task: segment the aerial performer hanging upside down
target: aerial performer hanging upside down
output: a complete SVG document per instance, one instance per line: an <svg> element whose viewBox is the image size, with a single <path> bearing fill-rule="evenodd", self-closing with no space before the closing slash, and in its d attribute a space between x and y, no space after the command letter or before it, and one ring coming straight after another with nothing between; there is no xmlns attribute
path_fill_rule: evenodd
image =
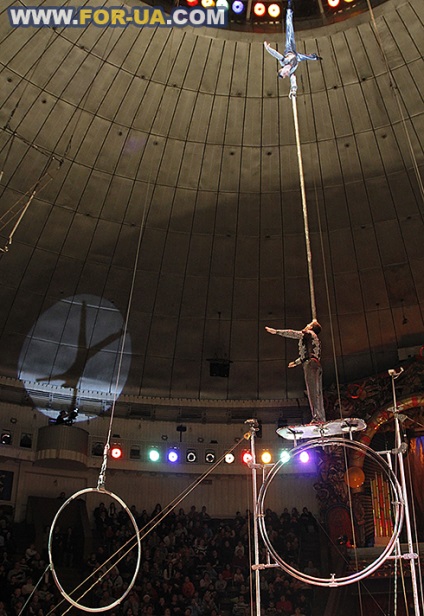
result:
<svg viewBox="0 0 424 616"><path fill-rule="evenodd" d="M266 331L271 334L277 334L284 337L298 339L299 341L299 356L296 360L289 363L288 367L293 368L299 365L303 365L304 375L307 393L311 410L313 421L321 423L326 421L323 399L322 384L322 370L320 361L321 351L320 341L318 335L321 331L321 326L315 318L300 331L287 329L283 330L265 327Z"/></svg>
<svg viewBox="0 0 424 616"><path fill-rule="evenodd" d="M286 43L283 55L274 49L265 41L264 44L266 50L279 61L281 67L278 71L278 77L283 78L290 77L290 89L289 98L296 96L297 89L297 85L295 73L299 62L305 60L323 60L316 54L306 55L297 53L294 34L293 19L292 0L289 0L286 15Z"/></svg>

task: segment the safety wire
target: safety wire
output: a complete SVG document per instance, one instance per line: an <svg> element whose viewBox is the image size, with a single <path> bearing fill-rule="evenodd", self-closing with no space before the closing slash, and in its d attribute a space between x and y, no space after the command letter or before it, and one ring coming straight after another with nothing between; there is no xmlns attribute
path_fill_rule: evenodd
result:
<svg viewBox="0 0 424 616"><path fill-rule="evenodd" d="M144 233L146 219L148 210L147 203L150 190L150 177L147 185L146 196L142 213L142 217L138 237L136 252L134 259L134 263L131 284L121 342L121 345L118 356L118 365L111 407L108 431L103 453L103 458L97 485L97 489L105 489L106 473L108 461L108 456L110 448L110 443L112 435L112 429L120 379L121 375L124 353L133 298L142 240Z"/></svg>
<svg viewBox="0 0 424 616"><path fill-rule="evenodd" d="M2 253L8 252L10 246L13 240L13 237L18 227L36 194L40 192L50 183L53 178L50 174L50 166L53 161L58 159L54 155L45 151L25 139L21 139L16 131L12 129L11 124L21 102L25 97L28 88L31 83L44 55L53 43L55 34L54 30L48 39L44 49L30 70L28 75L25 76L26 82L24 87L8 117L8 118L2 130L10 135L1 151L6 150L4 159L0 174L0 182L1 182L15 139L18 138L29 146L46 155L49 159L38 179L0 218L0 232L18 216L18 219L8 237L7 243L0 251ZM26 200L23 206L20 210L14 211L25 198ZM62 160L59 160L57 169L61 168ZM7 186L7 182L2 192L3 195ZM23 0L19 0L22 5ZM3 222L6 217L8 217L5 222Z"/></svg>
<svg viewBox="0 0 424 616"><path fill-rule="evenodd" d="M421 196L422 201L424 202L424 187L417 161L403 111L400 99L400 93L393 76L379 31L372 6L370 0L367 0L367 4L370 15L371 24L384 62L389 80L389 84L392 90L398 109L409 148L412 164ZM424 597L423 593L420 558L418 556L418 564L421 595L421 600L424 610ZM405 602L407 613L409 613L409 608L406 596L405 584L403 579ZM414 509L414 528L415 536L418 536ZM419 555L419 547L417 543L417 551ZM403 568L401 562L401 570L403 576ZM411 486L411 477L409 477Z"/></svg>
<svg viewBox="0 0 424 616"><path fill-rule="evenodd" d="M11 206L7 212L0 218L0 223L9 213L10 216L4 223L0 225L0 231L4 228L18 215L18 218L9 234L7 241L4 247L0 247L0 253L4 253L8 252L13 240L14 235L33 200L37 193L41 192L53 179L53 175L50 174L50 166L53 161L57 159L52 155L47 163L44 170L35 184ZM15 212L12 212L22 200L29 195L29 197L21 209ZM58 171L62 165L62 161L59 161L57 168L52 171Z"/></svg>
<svg viewBox="0 0 424 616"><path fill-rule="evenodd" d="M92 585L88 588L78 597L78 601L85 597L100 581L112 571L114 567L126 557L134 548L139 537L141 542L164 520L171 511L180 505L182 501L188 497L225 459L226 455L235 451L243 443L243 439L248 440L250 437L250 433L246 433L243 438L222 454L210 468L196 479L184 490L168 504L142 528L133 536L129 538L126 542L78 585L69 594L74 594L89 580L99 573L99 578L95 579ZM50 616L66 599L62 599L46 616ZM125 549L124 553L111 563L115 556ZM64 616L73 606L69 606L61 615ZM107 566L106 570L103 569Z"/></svg>
<svg viewBox="0 0 424 616"><path fill-rule="evenodd" d="M5 132L9 133L10 137L3 148L7 149L2 169L0 173L0 182L3 176L5 167L7 163L15 137L32 148L50 158L39 178L35 184L22 195L0 218L0 232L18 216L18 219L8 237L6 245L0 249L0 253L8 252L9 248L13 241L13 237L35 196L41 192L54 178L54 175L58 172L69 153L72 147L73 138L77 131L83 112L83 104L88 98L94 85L95 81L103 66L105 57L113 35L113 31L111 28L111 33L98 67L89 87L85 93L73 117L76 117L76 122L72 130L63 155L60 157L29 141L11 128L11 122L25 94L44 55L53 43L53 39L57 34L55 30L52 30L52 34L46 44L45 48L31 70L31 75L26 78L26 83L22 93L13 108L3 129ZM54 160L58 160L58 165L51 176L49 167ZM26 197L27 199L21 209L15 210ZM20 0L19 0L20 4L27 6ZM125 5L121 3L121 7Z"/></svg>
<svg viewBox="0 0 424 616"><path fill-rule="evenodd" d="M421 607L424 614L424 596L423 579L421 562L420 553L420 548L418 536L418 529L417 524L415 502L414 498L411 498L411 505L413 516L416 551L418 555L417 563L417 567L419 575L418 576L420 588L421 600ZM409 485L412 487L413 486L411 469L409 454L406 458L406 463L408 474ZM421 426L423 425L419 424Z"/></svg>
<svg viewBox="0 0 424 616"><path fill-rule="evenodd" d="M333 361L340 420L343 420L339 373L336 348L335 343L335 335L332 309L329 286L329 279L327 267L327 262L324 244L322 224L320 212L317 184L315 173L312 173L314 189L316 215L318 226L321 256L323 268L323 275L329 321ZM356 533L353 515L353 503L351 489L348 482L347 485L350 513L350 520L353 543L355 547L355 560L356 568L358 571L359 563L356 547L357 543ZM360 614L363 614L363 605L361 589L361 582L358 582L358 597ZM309 120L309 115L306 108L306 98L304 98L304 104L308 135L312 132ZM345 468L348 469L349 465L346 447L343 452ZM310 156L310 168L313 169L314 162L312 155L312 147L311 145ZM316 136L316 131L314 128L314 133ZM338 554L342 554L341 549ZM301 80L303 86L303 77Z"/></svg>
<svg viewBox="0 0 424 616"><path fill-rule="evenodd" d="M299 171L305 238L307 257L312 319L316 319L317 315L313 272L312 261L312 255L309 230L308 215L305 186L299 128L297 108L296 94L292 94L291 96L296 139L296 143ZM338 374L336 352L334 338L334 332L331 313L331 307L323 241L322 227L319 212L318 198L315 177L314 175L314 183L318 223L321 248L322 253L325 284L327 297L334 362L336 377L340 417L342 419L340 388ZM351 515L351 526L354 545L356 545L355 527L353 517L353 508L352 497L349 484L348 487L348 492ZM344 449L345 466L348 470L348 462L346 450ZM362 602L361 593L359 592L359 600L361 613L362 615ZM358 559L356 549L355 552L356 565L358 569Z"/></svg>
<svg viewBox="0 0 424 616"><path fill-rule="evenodd" d="M406 589L405 584L404 569L402 560L401 555L401 547L399 537L395 543L395 550L393 578L394 578L393 591L393 615L397 616L398 602L398 577L397 573L398 567L398 560L400 565L399 567L402 583L403 595L405 600L406 612L407 612L406 616L408 616L409 612L406 597ZM398 470L397 467L397 456L395 459L395 466L394 470L392 461L391 452L387 452L386 455L387 459L387 463L390 469L397 475ZM392 498L393 501L393 495Z"/></svg>
<svg viewBox="0 0 424 616"><path fill-rule="evenodd" d="M121 373L129 321L131 311L136 279L138 265L147 216L150 208L153 191L149 201L149 194L151 186L152 165L150 168L147 183L146 194L143 207L135 257L130 288L120 350L118 356L119 358L111 409L108 431L103 453L103 457L97 484L97 489L105 488L106 475L110 446L114 416L118 394L118 390ZM173 28L170 37L170 52L168 58L168 68L170 65L172 53L173 35ZM165 123L165 113L163 121Z"/></svg>
<svg viewBox="0 0 424 616"><path fill-rule="evenodd" d="M305 184L298 117L297 106L297 98L296 93L290 95L292 104L298 162L304 226L305 240L307 257L312 319L316 319L317 317L311 247ZM333 355L339 405L340 419L342 419L340 388L335 345L330 296L326 263L323 239L323 235L319 207L319 203L315 176L313 173L313 177L320 242L323 264L324 277L328 308ZM348 492L351 515L351 526L354 545L356 545L355 527L353 517L353 508L352 497L349 484L348 487ZM346 450L344 449L345 466L348 470L348 462ZM359 592L359 599L361 614L363 613L361 593ZM356 565L358 569L358 559L356 549L355 550ZM348 565L348 559L339 551ZM306 116L308 119L308 112Z"/></svg>
<svg viewBox="0 0 424 616"><path fill-rule="evenodd" d="M25 609L26 607L29 603L32 597L36 591L38 587L48 573L48 572L50 568L50 564L48 564L35 585L31 592L28 596L17 616L20 616L25 613Z"/></svg>

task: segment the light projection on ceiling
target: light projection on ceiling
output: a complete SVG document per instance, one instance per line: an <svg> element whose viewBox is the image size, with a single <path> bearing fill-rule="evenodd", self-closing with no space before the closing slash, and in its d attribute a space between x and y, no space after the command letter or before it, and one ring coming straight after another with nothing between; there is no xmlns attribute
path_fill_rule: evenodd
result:
<svg viewBox="0 0 424 616"><path fill-rule="evenodd" d="M59 301L42 313L26 337L19 359L18 376L23 383L35 406L39 411L53 419L57 419L59 411L64 409L75 414L71 421L83 421L109 409L114 399L118 398L126 382L131 360L131 342L128 335L124 336L124 320L119 310L109 301L97 296L87 294L70 297Z"/></svg>

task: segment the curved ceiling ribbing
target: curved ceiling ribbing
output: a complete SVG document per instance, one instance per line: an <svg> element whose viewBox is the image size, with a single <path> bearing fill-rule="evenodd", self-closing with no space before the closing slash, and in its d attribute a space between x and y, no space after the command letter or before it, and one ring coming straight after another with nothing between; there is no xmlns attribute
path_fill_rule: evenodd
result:
<svg viewBox="0 0 424 616"><path fill-rule="evenodd" d="M263 399L303 397L302 372L286 371L286 363L297 355L296 343L266 336L264 324L300 328L311 315L294 129L287 82L276 79L276 62L263 54L262 35L183 29L10 29L4 10L1 16L0 116L2 157L1 208L2 215L49 170L18 229L9 252L1 257L0 375L20 378L19 362L28 334L57 348L47 359L40 352L38 372L57 374L63 346L75 349L75 334L69 322L60 337L33 327L40 315L65 298L91 296L112 303L125 317L140 227L144 225L129 324L131 360L124 392L131 395L222 399ZM397 348L422 344L424 284L423 205L412 163L423 166L423 69L424 13L421 1L390 1L378 9L377 24L390 71L389 75L368 16L298 35L298 50L320 53L323 63L303 63L298 70L298 108L309 212L318 312L322 325L325 381L335 379L325 276L326 269L340 379L347 380L382 370L397 362ZM232 361L229 379L210 377L208 359L226 354ZM113 388L99 362L99 391ZM107 320L94 333L102 338L108 335ZM393 87L398 91L404 122L396 102ZM415 154L411 158L405 127ZM5 244L9 227L2 231Z"/></svg>

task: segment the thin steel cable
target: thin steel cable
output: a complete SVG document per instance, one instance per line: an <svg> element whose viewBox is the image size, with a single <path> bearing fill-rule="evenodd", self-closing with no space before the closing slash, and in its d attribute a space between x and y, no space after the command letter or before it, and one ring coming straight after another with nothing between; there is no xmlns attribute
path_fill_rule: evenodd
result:
<svg viewBox="0 0 424 616"><path fill-rule="evenodd" d="M8 213L9 215L22 200L26 196L29 194L29 197L22 208L16 212L14 212L8 220L4 224L0 226L0 231L8 224L18 216L18 218L9 235L6 243L4 247L0 249L1 254L9 251L9 247L12 243L13 237L16 232L35 196L40 192L52 181L54 176L50 172L49 167L55 158L51 157L44 169L44 170L35 184L10 207L1 218L0 222ZM61 166L61 162L60 161L58 167L52 172L57 173ZM45 182L39 187L44 178L47 178Z"/></svg>
<svg viewBox="0 0 424 616"><path fill-rule="evenodd" d="M420 588L421 600L421 606L424 614L424 596L423 579L421 563L420 554L420 547L419 542L417 522L416 513L415 502L414 498L411 498L411 505L413 521L414 533L416 547L416 551L418 555L417 564L419 584ZM413 494L413 487L410 461L409 454L406 458L406 464L408 475L409 484ZM422 426L422 424L418 424L418 425Z"/></svg>
<svg viewBox="0 0 424 616"><path fill-rule="evenodd" d="M50 568L50 565L47 565L46 569L43 572L34 587L18 614L18 616L19 616L23 615L26 607L29 603L32 597L36 591L39 585Z"/></svg>
<svg viewBox="0 0 424 616"><path fill-rule="evenodd" d="M339 415L341 420L343 419L339 376L338 371L333 322L329 289L327 267L325 256L321 218L319 208L319 202L315 174L313 174L314 189L315 199L321 254L323 265L324 281L330 326L330 334L331 340L337 392L337 396L339 405ZM354 551L356 567L358 568L359 564L357 549L357 542L354 515L353 514L353 503L351 487L347 481L347 485L350 515L350 521L353 543L355 547ZM360 607L360 614L363 615L363 607L360 583L358 581L358 599ZM346 471L349 467L349 463L346 448L343 449L343 454ZM307 113L306 112L308 133L310 127Z"/></svg>
<svg viewBox="0 0 424 616"><path fill-rule="evenodd" d="M318 231L320 243L321 256L323 267L324 283L329 320L331 341L335 375L337 396L339 407L339 413L340 419L343 419L341 399L340 382L335 341L335 336L330 295L328 271L323 238L323 232L319 204L317 185L315 174L312 174L313 179L315 200L317 223L318 221ZM309 115L306 111L306 99L304 99L305 112L308 134L310 133ZM310 162L311 170L313 167L312 152L311 150Z"/></svg>
<svg viewBox="0 0 424 616"><path fill-rule="evenodd" d="M103 454L103 459L98 479L98 489L105 486L106 474L112 429L120 379L128 329L128 325L131 311L136 279L137 270L141 248L142 239L144 234L146 220L148 211L147 202L151 186L150 177L147 186L145 201L142 212L142 217L138 237L136 253L134 259L134 263L127 308L119 353L118 366L113 394L108 431Z"/></svg>
<svg viewBox="0 0 424 616"><path fill-rule="evenodd" d="M133 269L129 295L121 343L115 386L113 393L109 426L104 449L102 463L99 474L97 485L98 489L105 486L107 465L108 463L108 455L110 448L110 442L112 435L112 427L118 394L117 394L121 372L128 329L129 320L131 311L136 279L137 269L139 261L141 246L146 224L147 217L153 196L153 191L149 198L149 206L147 206L151 184L152 166L150 166L145 199L144 201L141 220ZM170 66L172 56L173 34L171 30L170 41L170 52L168 58L168 66ZM165 116L162 121L165 122Z"/></svg>

